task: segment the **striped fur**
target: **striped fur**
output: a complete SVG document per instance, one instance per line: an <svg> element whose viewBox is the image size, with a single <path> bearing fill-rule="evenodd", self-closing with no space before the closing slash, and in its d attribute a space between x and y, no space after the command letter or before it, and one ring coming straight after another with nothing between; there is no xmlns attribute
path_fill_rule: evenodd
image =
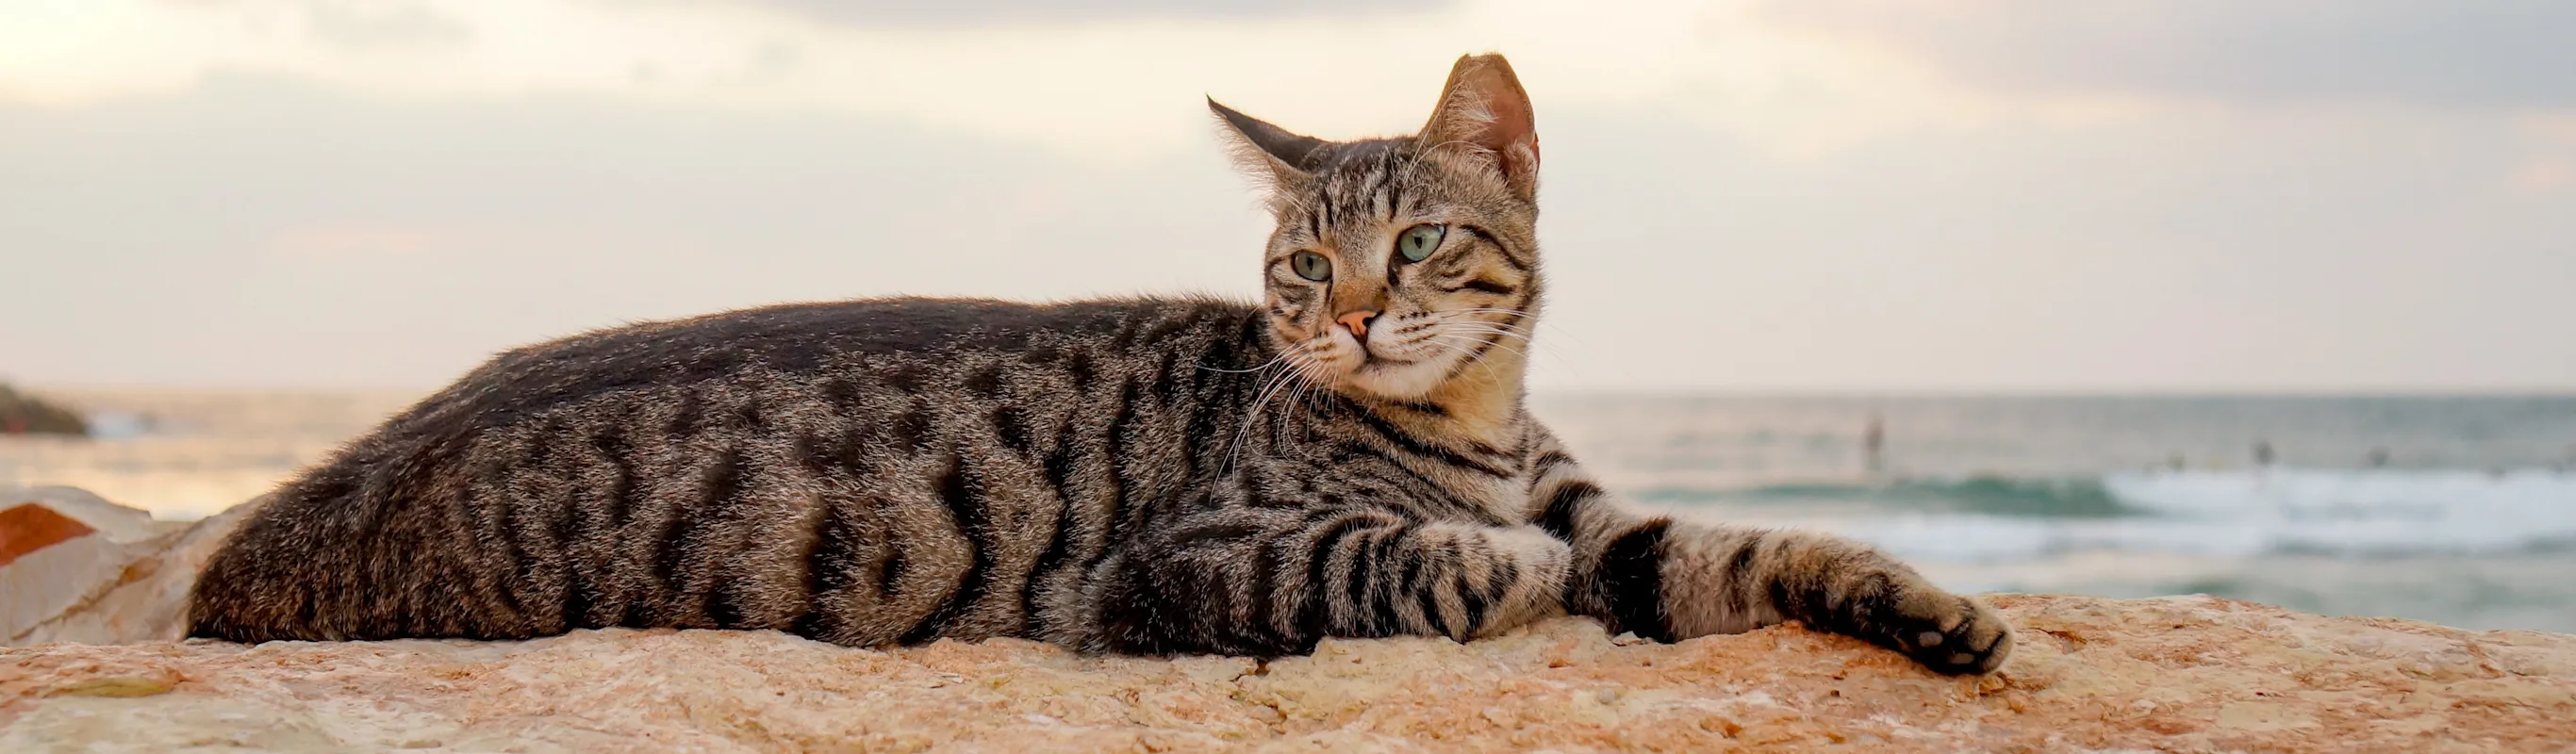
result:
<svg viewBox="0 0 2576 754"><path fill-rule="evenodd" d="M775 629L857 647L1016 635L1095 652L1289 654L1329 636L1441 635L1467 640L1569 610L1657 640L1739 631L1792 619L1895 647L1944 672L1989 672L2010 651L2007 627L1984 605L1943 592L1877 551L1832 537L1678 523L1617 504L1523 407L1521 377L1542 290L1535 239L1537 144L1525 95L1499 56L1462 58L1429 125L1413 137L1335 143L1299 136L1212 103L1248 167L1269 182L1277 225L1266 255L1266 300L1139 299L1039 305L973 300L897 299L781 306L602 331L504 353L282 487L214 555L190 599L191 635L237 640L532 637L603 626Z"/></svg>

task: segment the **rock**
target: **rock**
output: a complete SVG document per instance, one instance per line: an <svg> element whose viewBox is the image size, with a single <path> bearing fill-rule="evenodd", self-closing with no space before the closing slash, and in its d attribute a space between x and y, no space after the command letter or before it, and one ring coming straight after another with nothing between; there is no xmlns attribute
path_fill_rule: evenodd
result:
<svg viewBox="0 0 2576 754"><path fill-rule="evenodd" d="M16 547L10 542L55 540L0 562L0 645L15 646L52 642L117 643L180 637L179 613L194 576L230 527L257 504L247 504L195 524L153 520L147 512L110 503L82 490L64 487L0 490L0 553Z"/></svg>
<svg viewBox="0 0 2576 754"><path fill-rule="evenodd" d="M91 534L96 530L79 520L62 514L46 506L33 503L24 503L0 510L0 566L4 566L22 556L67 540Z"/></svg>
<svg viewBox="0 0 2576 754"><path fill-rule="evenodd" d="M0 435L25 434L47 434L86 435L88 430L82 415L69 409L39 400L32 396L24 394L5 384L0 384Z"/></svg>
<svg viewBox="0 0 2576 754"><path fill-rule="evenodd" d="M2019 653L2002 673L1985 679L1936 677L1881 649L1788 626L1672 644L1615 645L1593 621L1565 618L1469 645L1424 638L1326 642L1314 655L1262 663L1243 658L1085 658L1026 641L948 642L888 651L842 648L772 632L599 630L525 642L416 641L242 645L201 641L0 650L0 751L158 750L230 746L286 751L422 748L493 750L911 751L947 746L979 750L1730 750L2046 751L2120 749L2203 751L2562 751L2576 736L2576 637L2530 632L2468 632L2408 621L2324 618L2206 596L2135 601L2008 595L1995 599L2021 629Z"/></svg>
<svg viewBox="0 0 2576 754"><path fill-rule="evenodd" d="M1312 656L1280 659L1079 657L1043 644L1008 639L881 650L835 647L779 633L606 629L522 642L412 641L243 645L169 639L184 580L232 519L210 519L144 556L155 570L55 619L34 635L149 642L0 649L0 752L146 751L234 748L305 752L418 748L457 750L915 751L936 748L1007 751L1659 750L2062 751L2564 751L2576 737L2576 636L2520 631L2471 632L2399 619L2328 618L2209 596L2126 601L2066 596L1994 595L1994 604L2018 626L2016 655L2001 673L1984 679L1934 676L1890 651L1792 626L1665 644L1616 641L1589 619L1561 618L1472 644L1421 638L1327 641Z"/></svg>

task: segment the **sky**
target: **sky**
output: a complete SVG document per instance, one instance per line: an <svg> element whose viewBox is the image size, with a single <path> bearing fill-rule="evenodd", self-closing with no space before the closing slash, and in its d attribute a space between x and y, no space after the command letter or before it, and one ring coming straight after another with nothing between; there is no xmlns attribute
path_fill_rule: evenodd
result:
<svg viewBox="0 0 2576 754"><path fill-rule="evenodd" d="M880 0L457 0L12 0L0 4L0 378L57 386L436 387L501 349L599 327L778 302L909 294L1054 299L1155 292L1257 296L1265 216L1224 157L1202 97L1327 139L1403 133L1423 122L1451 60L1465 51L1503 51L1532 95L1543 140L1541 244L1551 291L1531 377L1538 390L1889 392L2379 392L2576 390L2576 44L2576 5L2554 0L2245 0L2241 2L1732 0L1710 2L990 0L929 4Z"/></svg>

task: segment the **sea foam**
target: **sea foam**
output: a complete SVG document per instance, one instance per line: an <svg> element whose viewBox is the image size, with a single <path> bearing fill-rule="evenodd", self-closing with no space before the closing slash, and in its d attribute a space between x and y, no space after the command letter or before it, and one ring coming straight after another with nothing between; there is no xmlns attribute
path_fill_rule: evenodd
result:
<svg viewBox="0 0 2576 754"><path fill-rule="evenodd" d="M2546 468L2494 472L2467 470L2344 470L2274 468L2257 470L2118 473L2091 480L2010 480L1987 477L1947 481L1918 480L1879 485L1795 485L1695 495L1666 491L1663 500L1691 507L1786 513L1785 521L1836 530L1875 542L1907 557L1959 562L2004 562L2091 551L2227 556L2315 554L2362 557L2428 554L2499 554L2576 548L2576 474ZM1823 515L1807 521L1793 512L1802 507Z"/></svg>

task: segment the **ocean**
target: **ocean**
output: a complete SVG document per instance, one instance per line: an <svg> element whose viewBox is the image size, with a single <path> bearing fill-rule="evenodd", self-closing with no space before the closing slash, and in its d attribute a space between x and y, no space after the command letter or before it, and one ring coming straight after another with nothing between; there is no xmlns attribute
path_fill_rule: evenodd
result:
<svg viewBox="0 0 2576 754"><path fill-rule="evenodd" d="M1687 517L1838 532L1884 546L1953 590L2073 593L2120 597L2207 593L2326 614L2406 617L2468 628L2520 628L2576 633L2576 397L1822 397L1549 395L1533 406L1611 488ZM406 392L46 391L92 412L100 439L0 438L0 485L69 484L175 519L199 518L256 495L419 396Z"/></svg>

